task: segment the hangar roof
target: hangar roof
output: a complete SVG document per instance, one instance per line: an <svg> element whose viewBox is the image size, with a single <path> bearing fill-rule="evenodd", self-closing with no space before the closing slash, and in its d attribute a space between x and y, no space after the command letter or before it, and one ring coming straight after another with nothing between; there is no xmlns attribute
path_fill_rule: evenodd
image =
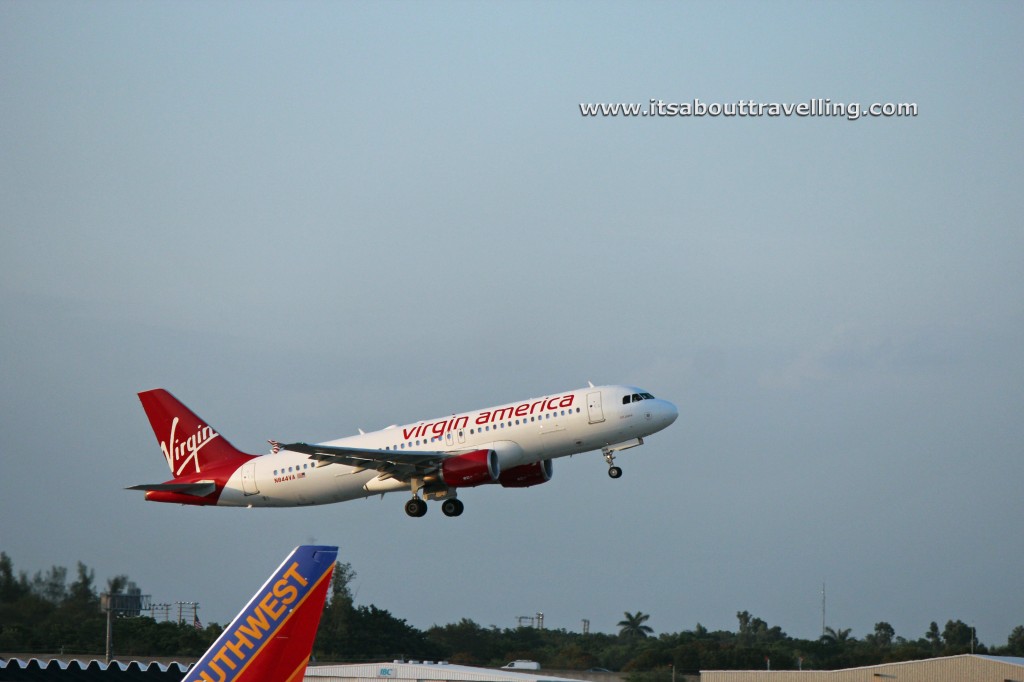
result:
<svg viewBox="0 0 1024 682"><path fill-rule="evenodd" d="M156 663L141 663L137 661L126 663L114 661L109 664L96 660L84 661L76 659L66 661L53 659L49 660L10 658L12 659L0 659L0 679L35 680L51 680L58 679L70 682L76 680L121 680L126 682L134 680L156 682L162 681L173 682L181 679L186 669L184 665L175 662L167 665Z"/></svg>
<svg viewBox="0 0 1024 682"><path fill-rule="evenodd" d="M860 682L867 679L896 677L913 682L934 682L971 680L975 682L1004 682L1010 679L1019 679L1018 674L1024 670L1024 658L969 654L962 654L943 657L886 663L862 667L822 671L801 671L781 670L777 671L701 670L701 680L705 682L795 682L811 682L816 679L825 682Z"/></svg>
<svg viewBox="0 0 1024 682"><path fill-rule="evenodd" d="M365 680L440 680L460 682L578 682L580 681L548 675L541 671L523 671L483 668L450 664L446 662L410 662L397 661L388 663L353 664L316 666L310 665L306 671L305 678L339 678Z"/></svg>
<svg viewBox="0 0 1024 682"><path fill-rule="evenodd" d="M1024 667L1024 657L1009 657L985 655L975 655L979 658L985 659L1001 663L1005 663Z"/></svg>

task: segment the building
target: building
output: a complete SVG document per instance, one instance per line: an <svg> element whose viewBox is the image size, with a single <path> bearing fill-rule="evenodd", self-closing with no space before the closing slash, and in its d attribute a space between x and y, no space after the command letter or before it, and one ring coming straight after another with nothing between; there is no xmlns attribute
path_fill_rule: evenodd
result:
<svg viewBox="0 0 1024 682"><path fill-rule="evenodd" d="M187 666L177 663L164 664L160 663L142 663L135 661L125 663L114 661L109 664L95 660L84 661L76 659L67 661L52 659L48 660L9 658L0 658L0 680L16 682L44 682L56 680L71 682L109 681L114 682L178 682L184 676Z"/></svg>
<svg viewBox="0 0 1024 682"><path fill-rule="evenodd" d="M885 682L892 679L901 682L1024 682L1024 658L1002 657L966 654L962 655L885 664L840 670L828 671L701 671L700 682Z"/></svg>
<svg viewBox="0 0 1024 682"><path fill-rule="evenodd" d="M311 665L306 669L305 678L307 682L540 682L578 682L583 679L593 682L617 682L619 676L613 673L602 672L582 673L573 673L572 677L563 677L540 670L518 670L482 668L450 664L446 662L395 661L388 663L346 664L317 666Z"/></svg>

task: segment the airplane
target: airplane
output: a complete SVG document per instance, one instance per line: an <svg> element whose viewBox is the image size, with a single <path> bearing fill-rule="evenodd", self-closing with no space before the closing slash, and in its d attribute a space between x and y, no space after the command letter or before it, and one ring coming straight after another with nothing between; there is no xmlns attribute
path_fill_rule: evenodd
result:
<svg viewBox="0 0 1024 682"><path fill-rule="evenodd" d="M272 452L258 456L237 451L225 438L163 388L138 393L173 477L169 482L131 486L127 489L145 491L145 500L170 503L246 507L289 507L333 503L402 491L412 494L404 509L410 517L422 517L427 511L427 500L440 500L444 516L458 517L465 508L457 496L459 489L489 484L518 489L544 483L552 479L552 459L600 449L612 478L620 478L623 470L614 464L615 453L644 444L644 438L671 425L679 415L676 406L639 388L622 385L588 387L384 429L316 444L271 442Z"/></svg>
<svg viewBox="0 0 1024 682"><path fill-rule="evenodd" d="M303 545L294 549L214 643L185 675L182 682L301 682L307 668L338 552L338 547Z"/></svg>

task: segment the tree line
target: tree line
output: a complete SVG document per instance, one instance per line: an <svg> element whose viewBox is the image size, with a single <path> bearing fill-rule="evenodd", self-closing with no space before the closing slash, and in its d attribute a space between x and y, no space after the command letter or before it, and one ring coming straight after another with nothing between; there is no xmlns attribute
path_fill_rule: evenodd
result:
<svg viewBox="0 0 1024 682"><path fill-rule="evenodd" d="M617 634L577 633L556 629L483 627L469 619L421 630L375 605L355 605L350 586L356 575L349 563L337 562L314 648L314 657L320 662L360 662L402 659L445 661L466 665L496 667L516 659L536 660L546 669L583 670L596 668L628 673L632 682L669 682L673 673L695 673L702 669L835 669L974 652L1018 656L1024 655L1024 626L1015 627L1004 646L989 647L977 640L971 627L959 620L947 622L942 629L935 621L916 640L898 636L887 622L878 622L873 631L858 640L849 629L827 628L823 636L813 640L795 638L745 611L737 613L737 631L711 631L699 624L692 630L656 635L648 623L650 614L624 612ZM10 558L0 551L0 651L25 654L56 654L97 657L105 651L105 615L102 611L93 572L80 562L70 583L67 570L56 566L29 577L25 572L15 574ZM115 658L166 657L197 658L224 629L214 622L198 628L194 623L160 622L143 616L116 618L112 627ZM142 592L123 574L108 580L105 592L115 594Z"/></svg>

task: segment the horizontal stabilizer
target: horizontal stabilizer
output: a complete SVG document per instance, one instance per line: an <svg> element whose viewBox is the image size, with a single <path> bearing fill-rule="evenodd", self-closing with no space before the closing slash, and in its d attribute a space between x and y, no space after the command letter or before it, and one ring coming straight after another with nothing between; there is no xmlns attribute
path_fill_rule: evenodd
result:
<svg viewBox="0 0 1024 682"><path fill-rule="evenodd" d="M199 496L205 496L214 492L216 488L216 484L212 481L196 481L198 482L182 483L142 484L129 487L125 489L132 490L171 492Z"/></svg>

